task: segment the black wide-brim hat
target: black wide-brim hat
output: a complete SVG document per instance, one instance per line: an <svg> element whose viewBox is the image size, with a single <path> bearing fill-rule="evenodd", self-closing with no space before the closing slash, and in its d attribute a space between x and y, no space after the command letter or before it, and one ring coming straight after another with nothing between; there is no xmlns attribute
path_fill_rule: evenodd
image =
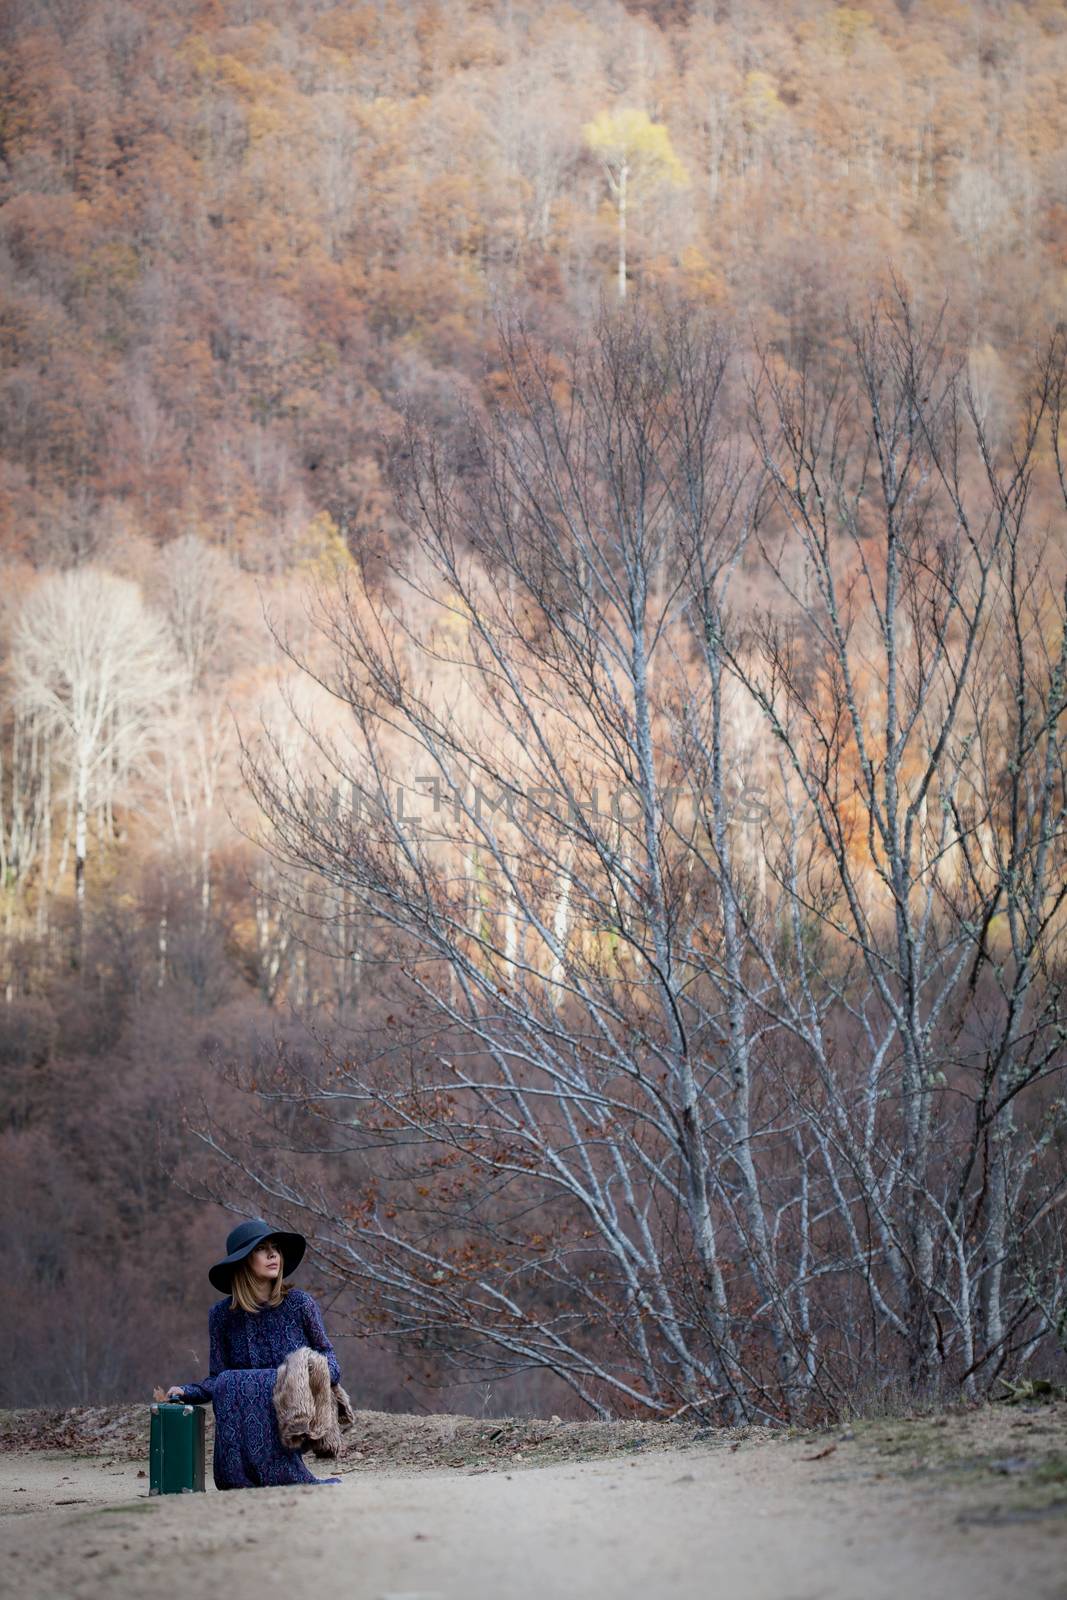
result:
<svg viewBox="0 0 1067 1600"><path fill-rule="evenodd" d="M282 1257L282 1277L290 1275L300 1263L306 1250L306 1240L301 1234L273 1229L263 1218L253 1218L241 1223L230 1232L226 1241L227 1255L209 1269L209 1278L214 1287L223 1293L230 1292L234 1269L260 1244L269 1238L276 1241Z"/></svg>

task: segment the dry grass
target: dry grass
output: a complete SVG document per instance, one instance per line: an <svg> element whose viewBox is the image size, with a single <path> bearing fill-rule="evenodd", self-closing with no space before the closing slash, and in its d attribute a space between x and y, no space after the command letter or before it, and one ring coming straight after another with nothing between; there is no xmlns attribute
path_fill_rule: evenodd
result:
<svg viewBox="0 0 1067 1600"><path fill-rule="evenodd" d="M346 1465L359 1469L386 1467L412 1470L574 1460L705 1443L729 1445L743 1438L781 1436L782 1429L712 1429L682 1420L669 1423L649 1421L573 1422L438 1415L409 1415L360 1411L355 1428L349 1433ZM135 1404L59 1410L35 1409L0 1411L0 1447L10 1450L45 1450L118 1460L139 1460L147 1455L148 1402ZM206 1408L209 1451L212 1432L212 1411Z"/></svg>
<svg viewBox="0 0 1067 1600"><path fill-rule="evenodd" d="M828 1482L837 1477L908 1481L930 1495L945 1495L957 1504L957 1521L992 1522L1061 1518L1067 1528L1067 1403L1053 1399L1016 1405L992 1404L958 1406L899 1415L858 1418L838 1429L790 1433L790 1446L807 1445L806 1460L819 1460Z"/></svg>

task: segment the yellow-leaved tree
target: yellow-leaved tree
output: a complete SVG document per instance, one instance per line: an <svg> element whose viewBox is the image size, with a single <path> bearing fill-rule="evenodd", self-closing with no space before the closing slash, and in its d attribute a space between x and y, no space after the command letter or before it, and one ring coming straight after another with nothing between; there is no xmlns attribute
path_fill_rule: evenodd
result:
<svg viewBox="0 0 1067 1600"><path fill-rule="evenodd" d="M689 182L685 168L674 151L666 124L653 122L644 110L622 108L602 112L583 129L588 147L601 158L618 215L618 259L617 276L619 299L625 299L628 207L640 196L662 186L682 187Z"/></svg>

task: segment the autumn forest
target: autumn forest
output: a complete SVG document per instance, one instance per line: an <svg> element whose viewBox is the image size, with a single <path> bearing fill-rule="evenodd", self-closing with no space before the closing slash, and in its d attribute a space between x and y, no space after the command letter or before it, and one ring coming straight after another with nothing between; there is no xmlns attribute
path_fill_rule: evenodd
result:
<svg viewBox="0 0 1067 1600"><path fill-rule="evenodd" d="M351 1391L363 1406L774 1421L835 1417L893 1387L975 1397L1067 1364L1067 927L1067 334L1067 5L1061 0L648 0L452 0L8 0L0 10L0 1236L17 1319L4 1322L0 1404L77 1404L129 1398L206 1372L207 1266L236 1215L264 1215L308 1234L307 1282L325 1295Z"/></svg>

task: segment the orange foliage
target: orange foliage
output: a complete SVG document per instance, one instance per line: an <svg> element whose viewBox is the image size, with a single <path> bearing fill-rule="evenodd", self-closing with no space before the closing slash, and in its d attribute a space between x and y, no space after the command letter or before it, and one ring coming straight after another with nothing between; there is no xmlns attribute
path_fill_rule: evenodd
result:
<svg viewBox="0 0 1067 1600"><path fill-rule="evenodd" d="M12 22L0 88L0 239L11 263L0 305L6 377L0 397L3 452L11 466L129 502L166 538L193 501L270 528L278 519L260 483L220 495L216 430L224 420L234 458L248 458L268 438L312 511L329 510L352 542L357 502L344 503L342 463L377 457L377 436L405 395L439 396L442 379L479 374L492 341L492 298L511 293L553 325L579 318L613 272L613 216L581 128L601 114L632 105L666 128L691 185L650 198L629 218L628 272L737 314L789 348L822 308L864 291L892 260L932 299L951 283L988 344L1009 359L1057 305L1066 235L1056 156L1067 133L1067 35L1060 6L933 5L749 6L740 30L729 8L647 2L608 15L573 4L520 13L482 0L307 10L265 1L236 10L220 0L180 14L157 2L120 12L90 0L65 34L32 6ZM163 449L124 417L143 394Z"/></svg>

